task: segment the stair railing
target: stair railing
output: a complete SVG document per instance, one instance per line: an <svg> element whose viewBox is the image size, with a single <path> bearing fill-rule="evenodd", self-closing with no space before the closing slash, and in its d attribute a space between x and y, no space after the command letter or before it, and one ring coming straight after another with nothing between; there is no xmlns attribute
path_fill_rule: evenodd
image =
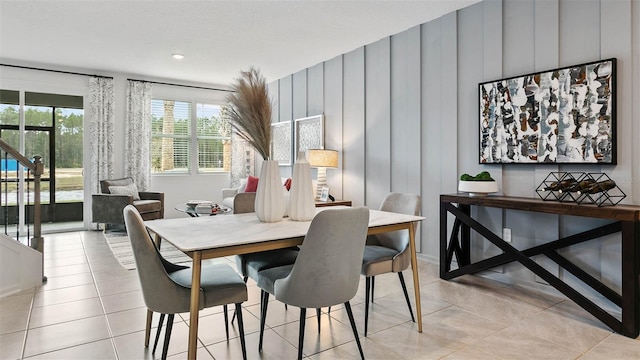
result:
<svg viewBox="0 0 640 360"><path fill-rule="evenodd" d="M34 191L33 210L33 236L29 240L29 246L42 253L44 258L44 240L41 233L41 177L44 171L44 165L41 160L41 156L33 156L33 162L16 150L0 138L0 148L4 152L3 159L10 158L16 160L19 164L27 169L27 177L33 176ZM8 204L4 204L5 218L8 213ZM28 220L28 209L25 203L25 215ZM17 203L19 207L21 199L17 196ZM3 180L8 181L6 174L3 174ZM20 221L17 221L17 229L20 225ZM43 273L43 281L47 281L46 280ZM5 187L5 192L7 191Z"/></svg>

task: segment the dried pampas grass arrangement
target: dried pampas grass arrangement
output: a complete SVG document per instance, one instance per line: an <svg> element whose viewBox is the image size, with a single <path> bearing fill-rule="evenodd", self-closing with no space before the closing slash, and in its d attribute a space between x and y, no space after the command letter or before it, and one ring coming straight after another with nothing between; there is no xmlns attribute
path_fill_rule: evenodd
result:
<svg viewBox="0 0 640 360"><path fill-rule="evenodd" d="M231 106L229 113L229 117L233 127L241 138L245 140L262 156L264 160L268 160L270 156L271 124L272 104L268 95L265 78L260 74L259 70L252 67L247 71L242 71L240 76L232 86L234 92L229 95L227 99Z"/></svg>

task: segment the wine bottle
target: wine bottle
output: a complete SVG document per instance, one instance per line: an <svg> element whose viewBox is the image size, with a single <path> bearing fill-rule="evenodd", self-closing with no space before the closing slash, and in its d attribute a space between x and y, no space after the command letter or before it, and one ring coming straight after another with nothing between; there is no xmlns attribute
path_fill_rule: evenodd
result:
<svg viewBox="0 0 640 360"><path fill-rule="evenodd" d="M606 180L604 181L598 182L593 184L586 189L585 188L584 193L593 194L598 193L612 189L617 186L616 185L615 181L611 180Z"/></svg>

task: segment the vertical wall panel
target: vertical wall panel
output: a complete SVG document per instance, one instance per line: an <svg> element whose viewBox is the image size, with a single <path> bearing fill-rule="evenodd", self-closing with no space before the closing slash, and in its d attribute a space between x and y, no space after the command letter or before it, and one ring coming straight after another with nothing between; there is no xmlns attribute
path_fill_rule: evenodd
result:
<svg viewBox="0 0 640 360"><path fill-rule="evenodd" d="M279 98L278 96L279 104L279 121L293 121L293 74L281 79L279 83ZM280 166L280 173L281 177L290 177L292 172L292 166Z"/></svg>
<svg viewBox="0 0 640 360"><path fill-rule="evenodd" d="M303 70L293 74L293 90L292 94L293 110L293 120L307 116L307 70Z"/></svg>
<svg viewBox="0 0 640 360"><path fill-rule="evenodd" d="M366 118L365 123L365 147L366 151L365 156L366 187L365 192L366 205L371 208L378 208L386 194L390 192L391 187L390 138L390 38L387 37L365 47L365 94L366 98L365 107Z"/></svg>
<svg viewBox="0 0 640 360"><path fill-rule="evenodd" d="M344 55L343 126L343 136L344 198L352 200L354 206L361 206L365 204L365 63L364 48L361 47Z"/></svg>
<svg viewBox="0 0 640 360"><path fill-rule="evenodd" d="M484 66L481 57L483 53L483 3L479 3L463 9L458 12L458 63L457 94L458 122L457 137L459 156L457 160L459 173L449 181L456 181L459 175L464 173L477 174L482 168L478 163L478 98L477 84L484 80L483 72Z"/></svg>
<svg viewBox="0 0 640 360"><path fill-rule="evenodd" d="M307 70L307 112L306 116L311 116L323 114L324 104L324 64L320 63L312 67Z"/></svg>
<svg viewBox="0 0 640 360"><path fill-rule="evenodd" d="M279 119L279 81L275 81L268 84L267 85L268 92L273 106L272 111L272 116L271 121L272 123L281 121Z"/></svg>
<svg viewBox="0 0 640 360"><path fill-rule="evenodd" d="M458 18L457 13L451 13L442 17L441 44L442 44L441 55L441 69L442 77L440 97L442 109L442 116L440 120L442 123L442 147L440 151L440 169L442 185L441 190L446 193L456 192L457 188L456 178L459 170L458 157L459 147L451 144L457 144L457 135L459 127L465 125L459 120L458 107L458 63L459 59L458 52ZM456 163L456 167L451 165Z"/></svg>
<svg viewBox="0 0 640 360"><path fill-rule="evenodd" d="M442 71L443 54L442 56L443 38L442 33L443 19L437 19L422 26L421 30L422 34L421 38L422 95L421 99L422 107L421 117L422 127L421 133L422 143L421 169L422 175L422 213L426 218L422 223L422 238L420 243L422 251L427 254L428 258L434 261L438 261L439 241L439 196L442 190L442 181L440 167L442 163L439 157L445 157L443 135L443 128L446 123L449 127L456 122L443 120L442 97L443 76Z"/></svg>
<svg viewBox="0 0 640 360"><path fill-rule="evenodd" d="M325 127L325 148L339 151L339 165L337 170L328 169L327 179L331 194L337 199L341 199L345 198L343 194L343 167L344 163L342 160L345 154L343 147L343 56L339 56L324 63L324 101Z"/></svg>
<svg viewBox="0 0 640 360"><path fill-rule="evenodd" d="M617 88L618 94L631 94L633 89L633 83L639 81L629 76L633 71L631 58L632 52L632 42L631 33L623 30L631 28L631 16L632 12L630 0L622 0L603 3L601 7L601 23L602 29L601 58L617 57ZM632 110L632 103L637 102L638 97L631 101L623 96L617 96L617 149L629 149L633 147L633 136L634 116ZM631 200L633 192L631 178L626 174L631 174L633 170L633 160L635 153L627 151L618 151L617 156L619 165L611 168L602 167L604 171L615 180L618 185Z"/></svg>
<svg viewBox="0 0 640 360"><path fill-rule="evenodd" d="M279 104L279 121L288 121L292 120L293 115L292 92L292 74L279 81L279 98L278 96Z"/></svg>
<svg viewBox="0 0 640 360"><path fill-rule="evenodd" d="M398 192L407 192L419 194L420 190L420 174L419 167L421 150L420 133L420 100L421 96L420 67L420 26L391 37L391 187L391 191Z"/></svg>
<svg viewBox="0 0 640 360"><path fill-rule="evenodd" d="M560 19L559 34L560 66L568 66L585 62L599 59L601 38L600 35L600 0L562 0L560 3Z"/></svg>

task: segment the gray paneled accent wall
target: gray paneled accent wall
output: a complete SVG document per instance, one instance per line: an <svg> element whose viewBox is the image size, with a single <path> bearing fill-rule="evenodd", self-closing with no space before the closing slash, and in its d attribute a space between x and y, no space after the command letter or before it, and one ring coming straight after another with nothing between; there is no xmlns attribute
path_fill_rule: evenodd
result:
<svg viewBox="0 0 640 360"><path fill-rule="evenodd" d="M570 171L607 172L627 194L626 203L640 204L640 127L638 120L640 88L640 63L640 5L638 0L486 0L479 3L357 49L274 82L279 84L280 104L279 115L325 113L325 146L341 152L341 169L328 171L331 192L339 198L350 199L354 204L377 208L385 195L391 191L418 192L423 200L422 214L427 218L422 224L418 245L422 256L437 262L439 251L439 194L455 192L459 174L489 170L505 195L535 197L535 188L551 171ZM618 166L483 166L478 164L478 82L513 76L612 57L618 58ZM530 246L582 231L596 224L594 220L510 211L475 209L478 217L497 233L504 227L513 228L513 244L518 247ZM607 282L618 290L620 286L619 262L620 254L619 237L613 237L573 247L562 252L586 267L591 274ZM518 265L509 265L488 275L544 288L535 277ZM480 257L497 251L480 239L474 239L474 248ZM553 262L539 261L552 272L559 273ZM293 99L293 105L282 100L283 93Z"/></svg>

